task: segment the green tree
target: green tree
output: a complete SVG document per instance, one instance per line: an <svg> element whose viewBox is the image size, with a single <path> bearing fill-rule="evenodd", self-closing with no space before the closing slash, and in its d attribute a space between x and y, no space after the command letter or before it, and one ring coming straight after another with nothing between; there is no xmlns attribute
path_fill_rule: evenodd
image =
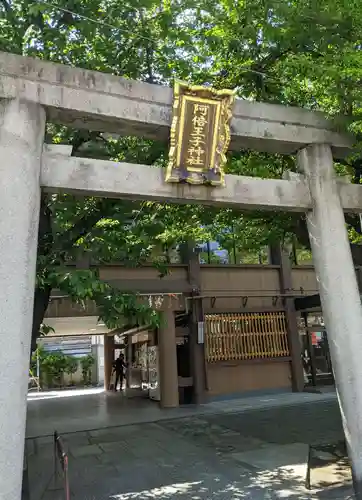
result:
<svg viewBox="0 0 362 500"><path fill-rule="evenodd" d="M78 365L78 360L74 356L68 355L70 356L66 356L65 373L66 373L71 376L70 377L70 382L72 386L73 384L73 375L77 372L79 364Z"/></svg>
<svg viewBox="0 0 362 500"><path fill-rule="evenodd" d="M93 367L95 363L95 359L93 355L90 354L86 356L82 358L81 358L80 362L82 367L82 371L83 381L84 385L90 385L92 381L92 367Z"/></svg>
<svg viewBox="0 0 362 500"><path fill-rule="evenodd" d="M0 0L0 49L158 84L171 85L174 77L198 83L236 89L239 97L289 105L296 105L326 112L340 128L349 128L359 141L361 134L361 45L362 11L353 0L256 0L252 2L241 0L201 1L196 4L188 0L130 0L124 3L117 0L58 1L57 5L29 0ZM110 328L143 322L157 324L157 314L145 306L141 306L134 295L120 293L100 280L96 270L71 270L65 265L81 254L96 255L99 262L120 261L132 267L153 259L156 265L162 264L154 251L165 245L172 246L189 238L200 241L217 236L223 245L230 245L230 233L224 230L232 226L236 239L235 250L241 253L246 249L257 251L270 242L297 237L301 246L309 246L304 218L297 215L255 212L246 214L231 209L213 210L200 206L180 206L74 197L69 195L50 196L43 194L40 219L37 284L34 304L33 341L38 336L52 288L58 289L76 301L95 300L101 317ZM70 144L75 155L162 166L167 159L167 145L132 137L117 137L95 131L89 132L48 125L47 142ZM295 158L247 151L229 153L227 171L236 174L280 178L286 169L296 170ZM354 182L361 183L362 159L357 152L353 157L336 166L341 174L352 173ZM358 219L349 217L351 239L358 240Z"/></svg>
<svg viewBox="0 0 362 500"><path fill-rule="evenodd" d="M60 351L53 351L51 352L45 352L41 359L40 372L42 377L45 375L46 384L49 388L54 386L61 387L63 384L63 378L67 365L67 357Z"/></svg>

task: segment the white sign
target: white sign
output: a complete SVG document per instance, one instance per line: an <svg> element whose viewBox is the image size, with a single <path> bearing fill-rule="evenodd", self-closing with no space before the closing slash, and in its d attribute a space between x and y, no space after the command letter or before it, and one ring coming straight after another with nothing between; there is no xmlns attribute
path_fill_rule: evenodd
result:
<svg viewBox="0 0 362 500"><path fill-rule="evenodd" d="M204 323L203 321L199 321L198 324L198 333L197 340L198 344L203 344L204 342Z"/></svg>

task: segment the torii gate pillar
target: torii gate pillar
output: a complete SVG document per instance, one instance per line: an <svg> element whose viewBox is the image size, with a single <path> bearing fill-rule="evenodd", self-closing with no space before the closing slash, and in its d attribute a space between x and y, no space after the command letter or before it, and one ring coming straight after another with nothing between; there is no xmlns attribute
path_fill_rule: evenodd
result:
<svg viewBox="0 0 362 500"><path fill-rule="evenodd" d="M360 296L347 233L343 211L336 180L331 149L328 145L321 144L307 147L298 153L298 162L309 186L313 208L307 215L307 221L314 262L328 337L337 391L345 434L353 469L356 498L362 499L362 310Z"/></svg>
<svg viewBox="0 0 362 500"><path fill-rule="evenodd" d="M45 128L45 112L39 105L19 100L0 100L0 285L0 342L1 364L0 391L0 499L19 500L21 495L29 361L30 351L37 250L37 245L40 199L40 175L41 157Z"/></svg>

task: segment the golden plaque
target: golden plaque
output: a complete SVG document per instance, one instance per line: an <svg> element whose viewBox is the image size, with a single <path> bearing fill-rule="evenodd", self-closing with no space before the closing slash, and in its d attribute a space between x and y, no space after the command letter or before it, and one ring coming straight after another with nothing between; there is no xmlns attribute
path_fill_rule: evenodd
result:
<svg viewBox="0 0 362 500"><path fill-rule="evenodd" d="M224 166L226 162L226 154L230 141L230 123L232 116L232 109L235 98L235 92L230 90L218 90L201 86L190 86L185 83L176 81L174 91L173 116L170 141L169 160L166 172L166 182L187 182L193 184L224 185Z"/></svg>

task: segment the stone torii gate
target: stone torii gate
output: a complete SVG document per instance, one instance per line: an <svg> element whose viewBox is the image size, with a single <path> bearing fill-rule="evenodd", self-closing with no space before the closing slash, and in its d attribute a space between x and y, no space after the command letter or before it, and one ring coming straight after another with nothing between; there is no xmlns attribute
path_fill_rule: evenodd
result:
<svg viewBox="0 0 362 500"><path fill-rule="evenodd" d="M345 155L352 146L350 138L334 131L332 125L320 114L301 109L237 100L232 125L231 149L239 150L243 148L297 155L301 173L287 180L267 180L228 175L225 188L165 183L163 170L146 166L70 157L67 146L43 147L46 121L123 135L135 135L167 141L171 122L172 96L171 89L0 52L0 367L0 499L20 500L26 415L27 373L30 346L40 200L40 191L55 192L62 190L76 194L117 198L146 199L179 203L197 203L238 208L292 211L307 213L308 225L321 298L349 450L353 465L358 498L362 498L361 486L362 478L362 310L343 212L362 212L362 187L336 180L332 159Z"/></svg>

